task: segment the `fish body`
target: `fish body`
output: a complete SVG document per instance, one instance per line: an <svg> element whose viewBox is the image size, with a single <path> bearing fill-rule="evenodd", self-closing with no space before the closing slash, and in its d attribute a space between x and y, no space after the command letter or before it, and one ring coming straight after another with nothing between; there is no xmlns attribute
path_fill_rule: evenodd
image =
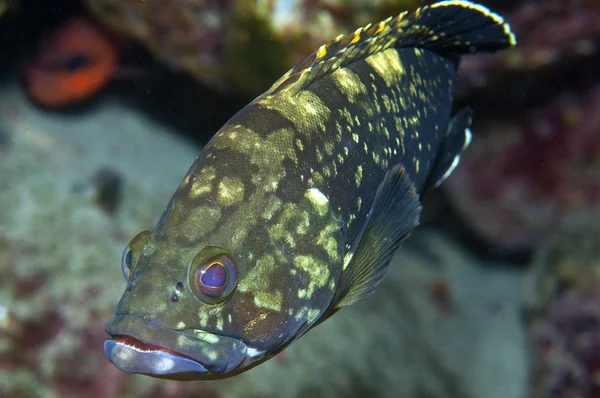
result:
<svg viewBox="0 0 600 398"><path fill-rule="evenodd" d="M86 17L74 17L63 24L46 40L41 43L38 51L27 67L25 75L28 93L33 100L44 107L53 108L65 106L88 99L103 88L113 77L118 68L120 53L120 46L112 36L93 21Z"/></svg>
<svg viewBox="0 0 600 398"><path fill-rule="evenodd" d="M498 50L515 45L515 38L501 18L483 7L466 1L444 1L367 26L325 44L282 77L272 87L231 118L208 143L185 176L154 229L139 233L125 249L122 266L128 285L106 329L112 338L105 342L105 355L115 366L125 371L172 379L215 379L233 376L267 360L342 307L353 303L372 293L383 278L390 259L401 242L419 222L422 194L441 183L452 171L470 140L470 111L465 109L452 114L453 89L459 57L469 52Z"/></svg>

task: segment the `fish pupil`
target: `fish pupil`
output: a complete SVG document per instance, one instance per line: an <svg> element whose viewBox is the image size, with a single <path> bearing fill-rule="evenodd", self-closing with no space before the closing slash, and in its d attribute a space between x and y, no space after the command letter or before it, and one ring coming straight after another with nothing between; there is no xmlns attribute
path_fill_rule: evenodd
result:
<svg viewBox="0 0 600 398"><path fill-rule="evenodd" d="M129 268L131 267L132 259L132 251L130 250L128 250L125 256L125 265Z"/></svg>
<svg viewBox="0 0 600 398"><path fill-rule="evenodd" d="M78 54L70 57L66 60L65 67L68 71L73 72L79 70L84 67L88 66L91 62L89 58L86 55Z"/></svg>
<svg viewBox="0 0 600 398"><path fill-rule="evenodd" d="M218 263L214 263L205 270L201 277L202 284L208 287L220 287L224 286L227 281L227 272L224 266Z"/></svg>

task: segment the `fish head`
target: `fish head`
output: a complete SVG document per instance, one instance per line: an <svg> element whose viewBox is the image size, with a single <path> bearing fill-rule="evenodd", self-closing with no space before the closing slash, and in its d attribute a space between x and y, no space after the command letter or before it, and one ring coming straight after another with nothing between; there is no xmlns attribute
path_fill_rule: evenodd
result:
<svg viewBox="0 0 600 398"><path fill-rule="evenodd" d="M229 377L251 368L273 356L299 337L315 323L332 301L342 268L342 228L331 210L326 196L317 188L286 190L285 200L280 193L253 182L251 178L231 177L237 174L197 160L173 197L155 228L141 233L130 242L123 254L122 266L128 285L106 329L111 336L104 346L107 358L121 370L172 379L213 379Z"/></svg>

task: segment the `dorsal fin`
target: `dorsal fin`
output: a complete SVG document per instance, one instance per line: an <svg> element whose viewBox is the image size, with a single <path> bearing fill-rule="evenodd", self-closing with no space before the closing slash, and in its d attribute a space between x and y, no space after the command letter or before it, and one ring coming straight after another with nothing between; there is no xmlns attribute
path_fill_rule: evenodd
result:
<svg viewBox="0 0 600 398"><path fill-rule="evenodd" d="M350 305L372 293L382 280L392 257L399 245L419 223L422 208L419 199L415 186L406 173L404 167L399 164L390 169L386 174L376 193L371 210L363 227L362 235L358 239L351 251L346 254L342 273L336 293L332 301L330 310Z"/></svg>
<svg viewBox="0 0 600 398"><path fill-rule="evenodd" d="M412 14L404 12L395 17L390 17L378 23L367 25L346 36L342 35L325 44L301 61L277 81L264 95L273 95L282 91L287 91L292 95L306 88L319 79L352 63L393 47L421 47L437 51L444 55L459 55L465 53L480 51L494 51L516 45L516 40L509 27L500 16L490 11L483 6L467 1L444 1L419 8Z"/></svg>
<svg viewBox="0 0 600 398"><path fill-rule="evenodd" d="M271 95L282 90L292 90L296 92L306 88L314 81L330 73L351 63L387 49L394 45L398 37L397 33L409 23L403 19L407 13L405 12L396 17L390 17L376 24L369 24L346 36L340 35L322 46L297 64L277 81L273 85L266 94Z"/></svg>

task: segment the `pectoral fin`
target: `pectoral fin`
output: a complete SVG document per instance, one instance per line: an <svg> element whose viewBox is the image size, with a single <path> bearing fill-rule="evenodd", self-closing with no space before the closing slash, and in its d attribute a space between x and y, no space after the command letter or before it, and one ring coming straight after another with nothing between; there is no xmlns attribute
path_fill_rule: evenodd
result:
<svg viewBox="0 0 600 398"><path fill-rule="evenodd" d="M430 175L426 186L423 191L426 192L433 188L437 187L450 176L454 169L458 166L462 154L471 142L471 134L470 127L472 119L472 111L468 108L464 108L457 112L451 119L448 124L445 137L440 151Z"/></svg>
<svg viewBox="0 0 600 398"><path fill-rule="evenodd" d="M397 165L387 173L377 192L370 212L358 241L350 252L345 257L344 266L336 295L332 303L333 309L350 305L372 293L382 280L388 265L394 253L401 243L409 234L412 229L419 224L421 205L414 185L401 165Z"/></svg>

